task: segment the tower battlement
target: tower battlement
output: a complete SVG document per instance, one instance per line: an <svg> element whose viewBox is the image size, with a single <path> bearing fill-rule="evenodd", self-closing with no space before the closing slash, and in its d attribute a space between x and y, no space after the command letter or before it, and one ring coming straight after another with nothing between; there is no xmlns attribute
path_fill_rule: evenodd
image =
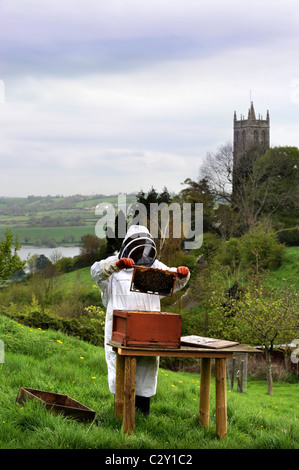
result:
<svg viewBox="0 0 299 470"><path fill-rule="evenodd" d="M257 119L252 101L248 112L248 116L246 120L242 114L240 120L237 119L236 110L234 113L234 125L233 148L234 168L238 165L242 156L246 151L255 146L260 145L264 146L266 150L270 145L270 122L269 111L267 111L266 119L263 119L260 115Z"/></svg>

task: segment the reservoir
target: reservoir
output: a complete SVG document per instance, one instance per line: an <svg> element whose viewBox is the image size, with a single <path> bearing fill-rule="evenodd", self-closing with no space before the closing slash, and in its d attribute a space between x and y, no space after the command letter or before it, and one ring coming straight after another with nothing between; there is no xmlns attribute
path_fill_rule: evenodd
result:
<svg viewBox="0 0 299 470"><path fill-rule="evenodd" d="M40 255L42 254L51 260L53 256L58 259L65 257L70 257L72 258L80 254L80 247L60 247L52 248L46 247L22 246L20 250L17 253L21 260L25 260L29 257L33 256L35 254Z"/></svg>

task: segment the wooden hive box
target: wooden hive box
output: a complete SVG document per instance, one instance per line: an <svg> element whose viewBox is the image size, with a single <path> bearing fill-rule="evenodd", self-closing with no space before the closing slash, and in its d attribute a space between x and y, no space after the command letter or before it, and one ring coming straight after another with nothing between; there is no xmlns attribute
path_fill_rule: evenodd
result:
<svg viewBox="0 0 299 470"><path fill-rule="evenodd" d="M113 313L112 341L119 343L123 346L127 347L156 348L154 347L171 348L176 349L180 348L181 339L181 324L182 320L181 315L165 312L114 310Z"/></svg>
<svg viewBox="0 0 299 470"><path fill-rule="evenodd" d="M66 395L51 392L40 390L23 387L20 387L16 400L20 405L24 406L27 400L37 400L41 402L49 411L55 414L63 414L67 416L71 417L79 421L92 421L95 416L95 412L77 401Z"/></svg>

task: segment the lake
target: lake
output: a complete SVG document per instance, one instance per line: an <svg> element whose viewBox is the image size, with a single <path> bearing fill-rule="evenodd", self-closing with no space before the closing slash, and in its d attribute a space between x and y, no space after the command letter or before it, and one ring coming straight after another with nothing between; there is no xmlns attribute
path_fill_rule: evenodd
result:
<svg viewBox="0 0 299 470"><path fill-rule="evenodd" d="M37 253L39 255L44 254L49 260L53 256L59 255L59 258L64 257L70 257L72 258L80 254L80 247L58 247L54 248L44 247L37 247L31 246L33 247L22 246L20 250L18 251L18 255L22 260L26 260L28 256L30 257Z"/></svg>

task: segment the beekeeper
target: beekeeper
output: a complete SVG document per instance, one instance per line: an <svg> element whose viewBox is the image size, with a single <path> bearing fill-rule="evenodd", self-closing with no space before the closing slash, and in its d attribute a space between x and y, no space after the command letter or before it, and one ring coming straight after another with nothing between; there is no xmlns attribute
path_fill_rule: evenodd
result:
<svg viewBox="0 0 299 470"><path fill-rule="evenodd" d="M106 308L105 335L105 352L108 369L108 381L110 392L115 394L116 361L116 354L108 344L112 335L112 328L113 310L127 310L160 311L160 295L142 293L130 291L133 269L133 265L143 266L176 271L178 275L175 282L174 291L184 287L188 282L190 275L189 269L185 267L169 268L156 259L156 248L154 240L146 227L138 225L132 225L128 230L118 254L111 256L92 265L91 272L92 277L100 289L103 303ZM136 368L136 408L145 414L149 414L150 404L150 397L156 394L159 357L138 357Z"/></svg>

